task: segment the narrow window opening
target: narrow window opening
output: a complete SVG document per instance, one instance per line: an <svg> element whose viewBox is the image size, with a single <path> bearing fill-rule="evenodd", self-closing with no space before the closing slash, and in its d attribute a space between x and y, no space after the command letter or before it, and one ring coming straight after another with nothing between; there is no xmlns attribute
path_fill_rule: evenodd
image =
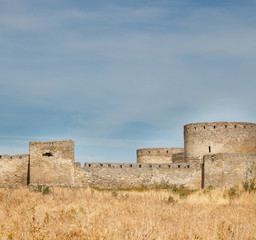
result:
<svg viewBox="0 0 256 240"><path fill-rule="evenodd" d="M187 168L190 168L189 164L188 166L187 164Z"/></svg>
<svg viewBox="0 0 256 240"><path fill-rule="evenodd" d="M148 153L150 154L150 150Z"/></svg>
<svg viewBox="0 0 256 240"><path fill-rule="evenodd" d="M132 165L129 166L132 167Z"/></svg>
<svg viewBox="0 0 256 240"><path fill-rule="evenodd" d="M161 168L161 165L159 165L159 168Z"/></svg>
<svg viewBox="0 0 256 240"><path fill-rule="evenodd" d="M91 167L91 164L88 164L88 167Z"/></svg>
<svg viewBox="0 0 256 240"><path fill-rule="evenodd" d="M203 128L205 129L205 125Z"/></svg>
<svg viewBox="0 0 256 240"><path fill-rule="evenodd" d="M103 164L100 164L100 167L103 167Z"/></svg>
<svg viewBox="0 0 256 240"><path fill-rule="evenodd" d="M216 126L213 126L214 129L216 129Z"/></svg>
<svg viewBox="0 0 256 240"><path fill-rule="evenodd" d="M196 130L196 127L193 128Z"/></svg>
<svg viewBox="0 0 256 240"><path fill-rule="evenodd" d="M171 165L168 165L169 168L171 168Z"/></svg>
<svg viewBox="0 0 256 240"><path fill-rule="evenodd" d="M120 168L122 168L122 165L120 165Z"/></svg>
<svg viewBox="0 0 256 240"><path fill-rule="evenodd" d="M0 158L2 158L2 155L0 155Z"/></svg>
<svg viewBox="0 0 256 240"><path fill-rule="evenodd" d="M168 153L168 149L166 152Z"/></svg>
<svg viewBox="0 0 256 240"><path fill-rule="evenodd" d="M139 168L141 168L141 165L139 165Z"/></svg>
<svg viewBox="0 0 256 240"><path fill-rule="evenodd" d="M238 125L234 125L234 128L238 127L236 126Z"/></svg>
<svg viewBox="0 0 256 240"><path fill-rule="evenodd" d="M111 166L111 164L108 164L109 169Z"/></svg>
<svg viewBox="0 0 256 240"><path fill-rule="evenodd" d="M50 157L54 155L50 152L45 152L47 153L42 154L42 156L46 156Z"/></svg>
<svg viewBox="0 0 256 240"><path fill-rule="evenodd" d="M209 146L209 153L211 153L211 146Z"/></svg>
<svg viewBox="0 0 256 240"><path fill-rule="evenodd" d="M226 128L227 128L227 125L223 126Z"/></svg>
<svg viewBox="0 0 256 240"><path fill-rule="evenodd" d="M149 165L150 168L152 168L152 165Z"/></svg>
<svg viewBox="0 0 256 240"><path fill-rule="evenodd" d="M180 168L180 165L178 165L178 168Z"/></svg>

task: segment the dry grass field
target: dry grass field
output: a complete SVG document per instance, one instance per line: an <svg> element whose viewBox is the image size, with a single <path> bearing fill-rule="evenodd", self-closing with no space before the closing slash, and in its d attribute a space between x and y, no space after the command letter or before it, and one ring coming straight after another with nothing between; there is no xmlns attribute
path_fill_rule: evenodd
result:
<svg viewBox="0 0 256 240"><path fill-rule="evenodd" d="M242 186L240 188L218 189L211 189L194 192L190 192L185 189L166 189L123 191L101 191L84 188L34 188L0 189L0 239L88 239L112 239L116 240L135 239L207 239L235 239L239 240L250 239L256 239L256 191L245 191Z"/></svg>

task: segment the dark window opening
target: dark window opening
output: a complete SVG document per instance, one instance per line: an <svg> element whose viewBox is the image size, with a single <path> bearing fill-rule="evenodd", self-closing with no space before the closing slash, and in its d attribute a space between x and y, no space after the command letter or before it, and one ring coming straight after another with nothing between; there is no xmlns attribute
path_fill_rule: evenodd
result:
<svg viewBox="0 0 256 240"><path fill-rule="evenodd" d="M150 154L150 150L148 153Z"/></svg>
<svg viewBox="0 0 256 240"><path fill-rule="evenodd" d="M159 168L161 168L161 165L159 165Z"/></svg>
<svg viewBox="0 0 256 240"><path fill-rule="evenodd" d="M214 130L216 127L217 126L213 126Z"/></svg>
<svg viewBox="0 0 256 240"><path fill-rule="evenodd" d="M196 127L193 128L196 130Z"/></svg>
<svg viewBox="0 0 256 240"><path fill-rule="evenodd" d="M111 164L108 164L108 167L111 167Z"/></svg>
<svg viewBox="0 0 256 240"><path fill-rule="evenodd" d="M236 126L238 125L234 125L234 128L238 127Z"/></svg>
<svg viewBox="0 0 256 240"><path fill-rule="evenodd" d="M88 167L91 167L91 164L88 164Z"/></svg>
<svg viewBox="0 0 256 240"><path fill-rule="evenodd" d="M180 165L178 165L178 168L180 168Z"/></svg>
<svg viewBox="0 0 256 240"><path fill-rule="evenodd" d="M227 125L223 126L226 128L227 128Z"/></svg>
<svg viewBox="0 0 256 240"><path fill-rule="evenodd" d="M141 168L141 165L139 165L139 168Z"/></svg>
<svg viewBox="0 0 256 240"><path fill-rule="evenodd" d="M203 128L205 129L205 125Z"/></svg>
<svg viewBox="0 0 256 240"><path fill-rule="evenodd" d="M100 167L103 167L103 164L100 164Z"/></svg>
<svg viewBox="0 0 256 240"><path fill-rule="evenodd" d="M246 128L246 126L243 127Z"/></svg>
<svg viewBox="0 0 256 240"><path fill-rule="evenodd" d="M122 168L122 165L120 165L120 168Z"/></svg>
<svg viewBox="0 0 256 240"><path fill-rule="evenodd" d="M171 168L171 165L168 165L169 168Z"/></svg>
<svg viewBox="0 0 256 240"><path fill-rule="evenodd" d="M150 168L152 168L152 165L149 165Z"/></svg>
<svg viewBox="0 0 256 240"><path fill-rule="evenodd" d="M211 146L209 146L209 153L211 153Z"/></svg>
<svg viewBox="0 0 256 240"><path fill-rule="evenodd" d="M132 165L129 166L132 167Z"/></svg>
<svg viewBox="0 0 256 240"><path fill-rule="evenodd" d="M45 152L47 153L42 154L42 156L46 156L50 157L54 155L50 152Z"/></svg>
<svg viewBox="0 0 256 240"><path fill-rule="evenodd" d="M0 157L1 158L2 158L1 154Z"/></svg>
<svg viewBox="0 0 256 240"><path fill-rule="evenodd" d="M188 168L190 168L189 164L187 167Z"/></svg>
<svg viewBox="0 0 256 240"><path fill-rule="evenodd" d="M22 159L22 156L19 156L19 159Z"/></svg>
<svg viewBox="0 0 256 240"><path fill-rule="evenodd" d="M168 153L168 149L166 152Z"/></svg>

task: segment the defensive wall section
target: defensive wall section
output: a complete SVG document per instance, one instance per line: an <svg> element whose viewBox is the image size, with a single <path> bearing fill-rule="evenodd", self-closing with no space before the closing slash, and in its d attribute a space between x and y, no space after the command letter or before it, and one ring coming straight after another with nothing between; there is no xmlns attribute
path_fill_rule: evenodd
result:
<svg viewBox="0 0 256 240"><path fill-rule="evenodd" d="M12 155L14 156L6 155L0 155L0 187L23 186L28 184L28 170L29 172L28 166L29 160L29 156L28 154L24 155Z"/></svg>
<svg viewBox="0 0 256 240"><path fill-rule="evenodd" d="M191 189L197 189L211 186L216 187L222 187L235 184L238 184L256 177L256 124L252 123L230 122L214 122L212 123L199 123L189 124L184 126L184 148L150 148L137 150L137 163L85 163L83 167L78 163L74 162L74 142L70 140L66 141L44 142L31 142L29 146L30 154L9 156L10 155L0 155L0 187L7 187L33 185L64 186L71 186L92 187L102 189L124 188L151 187L168 183L177 186L182 185Z"/></svg>
<svg viewBox="0 0 256 240"><path fill-rule="evenodd" d="M184 162L184 149L182 148L146 148L144 149L138 149L137 152L137 163L167 163L180 162Z"/></svg>
<svg viewBox="0 0 256 240"><path fill-rule="evenodd" d="M197 123L189 124L184 126L184 138L185 160L187 162L203 162L203 156L207 154L228 153L239 153L256 154L256 123L238 122L213 122L211 123Z"/></svg>
<svg viewBox="0 0 256 240"><path fill-rule="evenodd" d="M232 185L239 184L247 180L255 179L256 173L256 154L232 153L219 153L221 154L208 155L204 156L203 162L202 175L202 188L211 186L216 187L222 187Z"/></svg>
<svg viewBox="0 0 256 240"><path fill-rule="evenodd" d="M75 174L76 178L75 181L78 186L88 186L101 189L116 188L121 188L125 189L143 187L151 187L168 183L169 184L180 186L181 185L193 189L197 189L201 187L201 168L199 165L192 163L170 163L168 164L164 163L158 164L136 163L85 163L82 169L79 164L75 164Z"/></svg>

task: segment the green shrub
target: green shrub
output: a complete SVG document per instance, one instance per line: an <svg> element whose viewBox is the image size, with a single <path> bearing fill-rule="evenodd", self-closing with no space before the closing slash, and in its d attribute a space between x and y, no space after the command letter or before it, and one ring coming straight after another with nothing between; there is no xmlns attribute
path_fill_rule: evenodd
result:
<svg viewBox="0 0 256 240"><path fill-rule="evenodd" d="M211 185L210 185L202 191L204 192L202 193L208 193L210 192L215 188Z"/></svg>
<svg viewBox="0 0 256 240"><path fill-rule="evenodd" d="M187 196L187 194L183 192L184 193L180 193L179 196L181 199L185 199Z"/></svg>
<svg viewBox="0 0 256 240"><path fill-rule="evenodd" d="M238 187L236 184L235 186L233 186L228 189L224 192L224 197L226 197L230 199L231 200L232 200L239 197L240 196L239 192Z"/></svg>
<svg viewBox="0 0 256 240"><path fill-rule="evenodd" d="M47 195L51 193L51 191L49 187L48 186L44 186L46 187L43 187L42 193L43 195Z"/></svg>
<svg viewBox="0 0 256 240"><path fill-rule="evenodd" d="M175 203L175 201L173 197L171 196L170 195L167 201L167 203Z"/></svg>
<svg viewBox="0 0 256 240"><path fill-rule="evenodd" d="M255 183L255 179L251 180L248 180L244 182L243 183L243 187L244 191L251 193L251 192L256 190Z"/></svg>
<svg viewBox="0 0 256 240"><path fill-rule="evenodd" d="M117 197L118 195L118 193L114 191L112 192L112 196Z"/></svg>
<svg viewBox="0 0 256 240"><path fill-rule="evenodd" d="M48 186L40 185L39 184L35 186L32 188L33 191L42 193L44 195L50 194L51 192L50 188Z"/></svg>

